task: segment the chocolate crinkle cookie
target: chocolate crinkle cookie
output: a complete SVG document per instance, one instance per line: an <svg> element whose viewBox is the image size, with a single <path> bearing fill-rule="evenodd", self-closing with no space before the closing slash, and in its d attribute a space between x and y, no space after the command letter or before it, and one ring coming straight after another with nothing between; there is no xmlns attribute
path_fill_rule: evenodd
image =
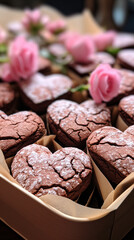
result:
<svg viewBox="0 0 134 240"><path fill-rule="evenodd" d="M47 120L49 125L50 131L54 134L56 134L57 139L65 146L71 146L78 147L82 149L84 149L86 145L86 140L91 133L94 130L107 125L111 125L111 118L110 111L106 106L105 104L97 104L92 100L88 100L79 105L79 104L76 103L68 100L58 100L53 103L48 107L47 112Z"/></svg>
<svg viewBox="0 0 134 240"><path fill-rule="evenodd" d="M13 160L11 167L12 174L15 179L27 190L35 195L39 197L46 194L53 194L67 197L73 200L77 198L88 186L90 184L92 173L92 169L90 157L81 150L76 148L68 147L70 148L63 148L59 150L52 154L49 149L43 146L35 144L32 144L20 150L16 155Z"/></svg>
<svg viewBox="0 0 134 240"><path fill-rule="evenodd" d="M7 116L4 112L0 111L0 148L3 152L6 158L14 155L19 150L23 147L27 145L35 142L45 134L46 134L46 129L44 124L41 118L36 114L32 112L28 111L24 111L20 112Z"/></svg>
<svg viewBox="0 0 134 240"><path fill-rule="evenodd" d="M87 141L87 145L89 152L91 155L93 159L100 169L109 180L114 183L117 184L121 181L132 172L134 172L134 126L129 127L125 132L121 132L121 131L113 127L108 127L108 126L97 130L92 133L89 137Z"/></svg>

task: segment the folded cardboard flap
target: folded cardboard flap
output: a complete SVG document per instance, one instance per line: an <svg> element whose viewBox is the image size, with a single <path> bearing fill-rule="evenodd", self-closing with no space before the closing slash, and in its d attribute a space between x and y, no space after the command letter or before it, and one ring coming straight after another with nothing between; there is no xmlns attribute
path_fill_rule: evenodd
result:
<svg viewBox="0 0 134 240"><path fill-rule="evenodd" d="M126 178L119 184L118 185L116 188L114 192L114 200L115 200L126 190L131 186L133 185L134 188L134 172L133 172L126 177L128 178Z"/></svg>
<svg viewBox="0 0 134 240"><path fill-rule="evenodd" d="M10 172L6 162L4 156L3 152L0 150L0 163L3 167L8 173Z"/></svg>
<svg viewBox="0 0 134 240"><path fill-rule="evenodd" d="M131 190L131 187L133 190L134 186L134 172L132 172L132 173L128 175L125 179L120 182L115 189L116 190L111 191L107 198L105 200L101 208L104 209L110 206L110 205L113 206L113 205L111 204L116 202L115 200L120 196L127 190Z"/></svg>
<svg viewBox="0 0 134 240"><path fill-rule="evenodd" d="M118 115L116 123L116 126L119 130L124 131L128 128L128 126L123 120L119 114Z"/></svg>

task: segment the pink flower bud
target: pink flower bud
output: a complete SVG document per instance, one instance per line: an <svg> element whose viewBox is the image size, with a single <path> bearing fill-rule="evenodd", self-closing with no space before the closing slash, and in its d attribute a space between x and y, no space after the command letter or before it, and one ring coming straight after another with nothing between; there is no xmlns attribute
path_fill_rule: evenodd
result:
<svg viewBox="0 0 134 240"><path fill-rule="evenodd" d="M63 43L68 51L69 51L72 46L72 45L76 40L77 39L80 37L80 34L76 32L73 32L67 31L62 33L61 33L58 38L59 42Z"/></svg>
<svg viewBox="0 0 134 240"><path fill-rule="evenodd" d="M75 62L82 63L82 64L86 64L90 62L90 58L91 56L95 51L95 47L93 42L91 38L92 37L86 36L78 36L80 37L75 37L77 38L72 40L72 46L70 41L70 46L68 47L69 51L73 57Z"/></svg>
<svg viewBox="0 0 134 240"><path fill-rule="evenodd" d="M10 44L9 49L9 56L10 62L3 65L1 72L1 78L6 81L18 81L21 79L26 79L28 78L38 70L39 59L38 52L38 47L34 42L30 42L26 41L24 37L18 37Z"/></svg>
<svg viewBox="0 0 134 240"><path fill-rule="evenodd" d="M59 19L48 23L46 26L47 30L51 32L51 33L55 33L60 32L64 30L65 30L66 26L66 22L62 19Z"/></svg>
<svg viewBox="0 0 134 240"><path fill-rule="evenodd" d="M110 65L106 64L100 64L92 73L90 76L89 80L90 88L90 93L92 97L95 101L97 103L101 103L102 101L107 102L111 100L113 98L118 95L121 79L121 77L117 70L112 68Z"/></svg>
<svg viewBox="0 0 134 240"><path fill-rule="evenodd" d="M41 12L37 9L34 10L27 10L26 9L25 14L22 20L22 24L27 31L32 31L33 26L34 27L37 27L37 31L39 27L39 30L43 29L49 21L49 20L48 16L41 16Z"/></svg>
<svg viewBox="0 0 134 240"><path fill-rule="evenodd" d="M93 40L97 50L102 51L106 49L107 47L112 46L114 40L116 36L116 32L111 30L112 31L109 31L95 35L92 37Z"/></svg>

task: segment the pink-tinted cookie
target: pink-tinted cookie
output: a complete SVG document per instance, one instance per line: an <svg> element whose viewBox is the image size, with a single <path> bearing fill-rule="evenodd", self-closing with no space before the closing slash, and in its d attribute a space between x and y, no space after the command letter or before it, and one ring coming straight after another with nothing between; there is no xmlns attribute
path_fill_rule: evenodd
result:
<svg viewBox="0 0 134 240"><path fill-rule="evenodd" d="M47 106L55 100L61 98L66 97L69 95L69 91L72 86L72 82L71 79L64 75L60 74L54 74L47 76L45 76L39 73L36 73L36 74L26 81L23 81L19 83L20 91L23 102L29 107L36 112L45 112Z"/></svg>
<svg viewBox="0 0 134 240"><path fill-rule="evenodd" d="M122 50L118 53L117 58L119 64L125 68L132 70L134 70L134 49L125 49L123 50Z"/></svg>
<svg viewBox="0 0 134 240"><path fill-rule="evenodd" d="M115 48L119 48L120 49L134 47L134 34L128 33L120 33L116 34L113 44L114 49Z"/></svg>
<svg viewBox="0 0 134 240"><path fill-rule="evenodd" d="M70 64L70 67L77 73L82 76L83 75L88 74L94 70L95 70L95 69L98 65L99 64L105 63L107 64L114 65L115 61L115 59L109 54L105 52L98 52L94 54L91 58L91 62L87 64L83 64L75 63Z"/></svg>

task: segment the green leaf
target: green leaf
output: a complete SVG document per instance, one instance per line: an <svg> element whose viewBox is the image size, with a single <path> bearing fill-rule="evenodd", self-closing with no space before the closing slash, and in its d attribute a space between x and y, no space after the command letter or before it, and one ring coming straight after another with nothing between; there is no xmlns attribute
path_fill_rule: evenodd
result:
<svg viewBox="0 0 134 240"><path fill-rule="evenodd" d="M66 75L67 73L67 66L65 65L60 65L61 67L61 73Z"/></svg>
<svg viewBox="0 0 134 240"><path fill-rule="evenodd" d="M7 45L5 44L0 44L0 54L8 53L7 52Z"/></svg>
<svg viewBox="0 0 134 240"><path fill-rule="evenodd" d="M88 90L90 86L89 84L85 85L87 84L81 84L83 85L79 85L78 87L70 89L70 90L72 93L80 91L80 92L84 90Z"/></svg>
<svg viewBox="0 0 134 240"><path fill-rule="evenodd" d="M4 63L9 62L9 60L7 56L0 56L0 63Z"/></svg>
<svg viewBox="0 0 134 240"><path fill-rule="evenodd" d="M38 35L39 32L43 29L43 25L40 23L36 23L38 24L31 24L29 31L31 33L34 35Z"/></svg>
<svg viewBox="0 0 134 240"><path fill-rule="evenodd" d="M106 50L106 52L114 56L116 56L120 50L119 48L108 47Z"/></svg>
<svg viewBox="0 0 134 240"><path fill-rule="evenodd" d="M55 62L56 58L55 59L54 55L50 54L50 52L46 49L44 48L40 50L40 55L45 58L49 59L50 61Z"/></svg>
<svg viewBox="0 0 134 240"><path fill-rule="evenodd" d="M48 59L52 62L60 67L61 71L63 74L67 74L67 65L68 61L67 64L65 61L65 64L63 60L63 62L59 62L57 58L48 51L48 50L44 48L45 49L41 49L40 54L41 56Z"/></svg>

